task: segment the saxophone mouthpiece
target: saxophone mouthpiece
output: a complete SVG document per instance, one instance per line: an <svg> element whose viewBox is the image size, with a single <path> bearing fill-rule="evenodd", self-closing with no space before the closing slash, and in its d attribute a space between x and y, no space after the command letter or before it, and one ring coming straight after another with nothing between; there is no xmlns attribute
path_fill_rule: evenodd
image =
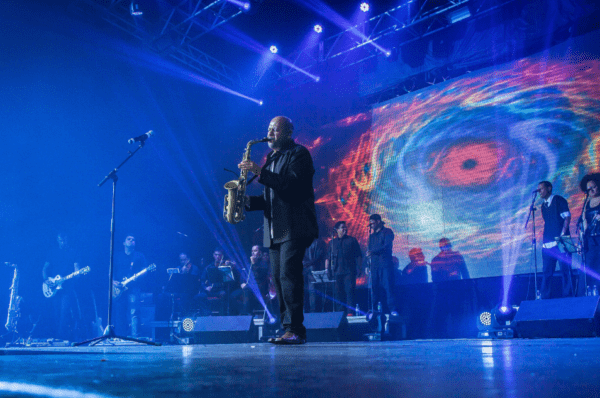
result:
<svg viewBox="0 0 600 398"><path fill-rule="evenodd" d="M273 139L268 137L266 137L262 139L257 142L261 142L260 143L273 141Z"/></svg>

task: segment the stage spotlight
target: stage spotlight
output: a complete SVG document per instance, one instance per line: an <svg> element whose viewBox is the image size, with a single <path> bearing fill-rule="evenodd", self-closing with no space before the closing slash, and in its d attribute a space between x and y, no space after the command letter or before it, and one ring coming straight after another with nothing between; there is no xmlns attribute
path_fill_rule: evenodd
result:
<svg viewBox="0 0 600 398"><path fill-rule="evenodd" d="M230 3L235 5L244 11L249 11L251 6L249 2L245 2L240 0L226 0Z"/></svg>
<svg viewBox="0 0 600 398"><path fill-rule="evenodd" d="M260 100L258 104L260 105L258 106L262 106L263 104L263 100Z"/></svg>
<svg viewBox="0 0 600 398"><path fill-rule="evenodd" d="M518 307L502 305L497 307L494 311L494 316L498 324L502 326L510 326L516 314Z"/></svg>
<svg viewBox="0 0 600 398"><path fill-rule="evenodd" d="M315 79L315 82L319 82L320 81L320 77L318 75Z"/></svg>
<svg viewBox="0 0 600 398"><path fill-rule="evenodd" d="M364 2L360 4L360 10L364 12L368 12L370 8L370 5L368 3Z"/></svg>
<svg viewBox="0 0 600 398"><path fill-rule="evenodd" d="M514 326L513 321L519 307L514 306L498 305L491 311L482 312L478 317L477 324L479 330L478 335L479 338L514 338Z"/></svg>
<svg viewBox="0 0 600 398"><path fill-rule="evenodd" d="M481 313L478 320L479 320L478 324L480 324L485 327L487 327L491 326L491 313L486 311Z"/></svg>
<svg viewBox="0 0 600 398"><path fill-rule="evenodd" d="M452 24L456 23L470 17L471 15L470 11L469 11L468 7L462 7L462 8L455 10L451 11L448 15L448 18Z"/></svg>
<svg viewBox="0 0 600 398"><path fill-rule="evenodd" d="M194 329L195 323L194 319L190 318L184 318L182 322L182 327L183 331L188 332L188 333L193 331Z"/></svg>
<svg viewBox="0 0 600 398"><path fill-rule="evenodd" d="M321 33L322 31L322 26L317 24L317 25L314 26L314 31L317 33Z"/></svg>
<svg viewBox="0 0 600 398"><path fill-rule="evenodd" d="M130 15L133 16L139 16L143 15L143 11L141 9L140 11L139 5L137 1L131 1L130 6Z"/></svg>
<svg viewBox="0 0 600 398"><path fill-rule="evenodd" d="M274 45L273 44L270 48L271 53L276 54L278 52L278 48Z"/></svg>

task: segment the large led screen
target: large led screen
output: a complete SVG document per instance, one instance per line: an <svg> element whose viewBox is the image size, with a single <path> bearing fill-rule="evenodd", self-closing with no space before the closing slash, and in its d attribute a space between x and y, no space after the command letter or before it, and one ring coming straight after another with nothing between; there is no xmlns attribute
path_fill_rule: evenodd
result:
<svg viewBox="0 0 600 398"><path fill-rule="evenodd" d="M533 191L542 179L552 182L555 192L568 200L573 218L571 228L573 234L584 196L579 188L579 182L586 173L599 170L598 151L600 140L600 60L593 44L598 42L596 33L531 57L485 69L414 93L410 93L374 107L371 114L360 114L323 128L322 135L329 141L316 151L316 163L324 162L327 176L318 183L317 197L323 223L330 226L338 219L350 222L350 233L366 244L368 214L379 213L395 233L394 252L402 268L408 261L407 253L410 248L421 247L428 262L439 252L438 241L443 237L450 239L454 248L464 255L471 278L532 272L532 224L525 228ZM541 212L537 211L535 221L540 255L543 224Z"/></svg>

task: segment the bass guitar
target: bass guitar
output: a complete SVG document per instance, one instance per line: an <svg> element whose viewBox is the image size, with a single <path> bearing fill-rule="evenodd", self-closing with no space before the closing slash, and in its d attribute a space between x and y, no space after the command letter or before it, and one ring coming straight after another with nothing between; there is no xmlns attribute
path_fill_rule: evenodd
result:
<svg viewBox="0 0 600 398"><path fill-rule="evenodd" d="M134 281L148 272L152 272L156 270L156 264L151 264L151 265L139 272L129 278L126 278L121 282L117 285L113 284L112 295L113 299L118 298L122 293L128 289L127 286L130 283Z"/></svg>
<svg viewBox="0 0 600 398"><path fill-rule="evenodd" d="M62 289L62 284L66 281L70 279L79 275L84 275L90 272L90 267L86 265L86 267L72 273L64 277L58 275L54 278L50 277L45 281L43 283L43 293L46 298L52 297L58 290Z"/></svg>

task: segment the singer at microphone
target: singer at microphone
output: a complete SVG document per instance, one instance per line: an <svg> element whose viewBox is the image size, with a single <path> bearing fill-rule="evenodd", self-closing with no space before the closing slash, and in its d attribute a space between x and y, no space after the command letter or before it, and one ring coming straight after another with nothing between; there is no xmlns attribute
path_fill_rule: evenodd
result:
<svg viewBox="0 0 600 398"><path fill-rule="evenodd" d="M558 245L563 236L570 236L570 226L571 214L569 208L568 201L563 197L554 193L552 184L548 181L541 181L538 185L540 192L540 198L544 200L541 209L544 225L542 249L543 273L543 277L540 292L541 299L546 299L550 297L553 276L558 261L562 278L562 293L560 297L568 297L573 295L573 286L571 282L571 255L568 251L562 252ZM559 240L555 239L559 236Z"/></svg>
<svg viewBox="0 0 600 398"><path fill-rule="evenodd" d="M151 130L146 133L137 137L131 138L128 141L129 144L131 144L135 142L139 142L143 144L148 138L154 134L153 130Z"/></svg>

